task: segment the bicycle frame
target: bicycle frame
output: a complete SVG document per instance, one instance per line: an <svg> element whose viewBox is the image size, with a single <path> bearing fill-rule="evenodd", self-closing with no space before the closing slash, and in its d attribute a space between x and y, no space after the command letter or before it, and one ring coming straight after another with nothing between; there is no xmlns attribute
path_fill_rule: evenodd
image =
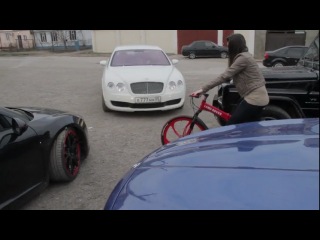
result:
<svg viewBox="0 0 320 240"><path fill-rule="evenodd" d="M206 111L211 113L218 117L219 117L227 121L229 120L231 116L229 113L225 112L218 108L206 102L207 98L210 95L208 94L203 94L203 96L204 96L202 100L199 108L195 114L194 113L194 117L198 117L198 116L202 111ZM199 98L199 96L190 96L193 97Z"/></svg>
<svg viewBox="0 0 320 240"><path fill-rule="evenodd" d="M203 94L203 98L200 104L194 104L193 98L199 98L199 95L190 95L191 99L190 100L192 103L194 111L194 116L179 116L169 120L162 128L161 137L162 144L166 144L170 142L168 138L167 134L170 128L174 136L180 138L189 135L193 132L194 127L197 126L197 130L201 130L202 131L208 129L206 125L198 116L202 111L206 111L211 113L215 116L227 121L231 118L231 115L208 103L207 104L207 99L210 94ZM183 122L182 126L182 128L176 129L175 124L177 122ZM197 108L197 110L194 109Z"/></svg>

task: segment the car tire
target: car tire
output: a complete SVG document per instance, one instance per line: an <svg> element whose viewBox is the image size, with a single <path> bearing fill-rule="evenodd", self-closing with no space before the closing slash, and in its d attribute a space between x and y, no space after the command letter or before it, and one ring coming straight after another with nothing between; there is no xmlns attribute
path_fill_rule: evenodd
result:
<svg viewBox="0 0 320 240"><path fill-rule="evenodd" d="M220 57L224 59L228 57L228 56L227 52L221 52Z"/></svg>
<svg viewBox="0 0 320 240"><path fill-rule="evenodd" d="M75 129L71 128L66 128L61 132L59 133L54 142L51 149L49 168L50 180L53 181L65 182L69 182L75 179L79 172L81 161L81 146L79 137Z"/></svg>
<svg viewBox="0 0 320 240"><path fill-rule="evenodd" d="M195 59L196 57L195 53L194 52L190 52L189 55L190 60L191 59Z"/></svg>
<svg viewBox="0 0 320 240"><path fill-rule="evenodd" d="M227 121L222 118L215 115L215 119L216 119L220 126L225 126ZM224 111L220 106L217 99L218 98L217 95L215 95L213 100L212 105L217 108Z"/></svg>
<svg viewBox="0 0 320 240"><path fill-rule="evenodd" d="M282 67L285 65L283 63L278 61L278 62L273 63L272 67Z"/></svg>
<svg viewBox="0 0 320 240"><path fill-rule="evenodd" d="M260 121L261 120L263 121L268 120L275 120L286 119L290 119L291 117L286 111L281 108L276 106L270 105L271 106L266 106L263 111L261 115Z"/></svg>
<svg viewBox="0 0 320 240"><path fill-rule="evenodd" d="M107 107L104 101L103 94L102 96L102 107L104 112L111 112L112 110Z"/></svg>

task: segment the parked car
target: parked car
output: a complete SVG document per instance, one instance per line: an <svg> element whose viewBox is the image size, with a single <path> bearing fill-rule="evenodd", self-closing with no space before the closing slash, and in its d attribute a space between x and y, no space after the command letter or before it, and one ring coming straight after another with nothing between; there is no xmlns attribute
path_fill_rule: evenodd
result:
<svg viewBox="0 0 320 240"><path fill-rule="evenodd" d="M266 51L264 57L263 61L263 65L267 67L275 67L290 66L296 66L300 58L304 56L304 55L308 49L308 47L306 46L300 46L296 45L298 46L288 46L271 51Z"/></svg>
<svg viewBox="0 0 320 240"><path fill-rule="evenodd" d="M187 56L191 59L195 59L197 57L210 57L227 58L228 56L228 48L223 46L220 46L215 43L211 41L202 40L200 41L195 41L188 45L186 45L182 46L181 52L183 56Z"/></svg>
<svg viewBox="0 0 320 240"><path fill-rule="evenodd" d="M279 68L260 68L266 81L266 85L270 100L269 104L264 110L262 114L262 120L296 118L306 118L319 117L319 34L310 45L306 53L299 61L297 66L290 66ZM219 86L217 93L213 98L213 105L227 112L232 113L241 99L235 87L232 82L228 83L225 83ZM218 118L218 122L222 125L226 124L222 119Z"/></svg>
<svg viewBox="0 0 320 240"><path fill-rule="evenodd" d="M88 140L86 123L82 117L77 115L53 109L49 109L30 107L0 107L0 209L15 209L19 208L34 196L44 190L48 185L50 181L56 181L69 182L75 179L78 175L82 161L87 157L90 148Z"/></svg>
<svg viewBox="0 0 320 240"><path fill-rule="evenodd" d="M215 128L193 134L158 148L132 167L114 188L104 206L104 210L319 210L319 118L294 119L254 122Z"/></svg>
<svg viewBox="0 0 320 240"><path fill-rule="evenodd" d="M182 108L184 104L186 92L186 87L184 78L180 71L174 65L178 63L178 59L170 59L164 51L159 46L141 45L134 45L130 46L119 46L114 49L109 61L102 61L99 63L105 66L102 78L102 107L105 112L112 111L122 111L126 112L143 111L168 110Z"/></svg>

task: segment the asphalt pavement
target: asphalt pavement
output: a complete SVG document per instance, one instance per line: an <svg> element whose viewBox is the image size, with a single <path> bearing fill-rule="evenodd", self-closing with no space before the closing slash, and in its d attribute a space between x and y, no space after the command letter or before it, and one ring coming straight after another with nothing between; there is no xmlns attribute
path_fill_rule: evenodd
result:
<svg viewBox="0 0 320 240"><path fill-rule="evenodd" d="M83 163L78 177L72 183L52 184L42 193L25 206L23 210L98 210L103 209L105 202L115 185L128 170L145 156L161 146L160 134L163 126L169 119L179 115L193 115L193 110L187 97L183 109L164 112L150 112L130 113L114 112L104 113L101 106L101 80L103 69L99 62L107 58L108 54L97 55L83 52L69 55L65 53L30 55L0 56L0 100L1 106L34 106L61 109L82 115L87 123L91 151L87 159ZM187 89L187 95L200 87L205 83L224 71L227 65L227 59L204 58L191 60L180 55L170 55L171 59L175 58L179 60L177 67L185 77ZM199 116L210 127L220 127L212 114L204 113ZM211 101L216 89L212 89L210 93L209 101Z"/></svg>

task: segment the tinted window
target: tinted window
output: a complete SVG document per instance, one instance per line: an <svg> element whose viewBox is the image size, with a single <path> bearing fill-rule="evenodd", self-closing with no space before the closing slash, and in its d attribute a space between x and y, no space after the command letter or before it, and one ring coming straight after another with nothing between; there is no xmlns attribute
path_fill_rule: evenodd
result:
<svg viewBox="0 0 320 240"><path fill-rule="evenodd" d="M310 46L305 56L303 57L307 60L310 60L319 61L319 38L317 38Z"/></svg>
<svg viewBox="0 0 320 240"><path fill-rule="evenodd" d="M205 42L205 46L207 47L211 47L215 45L211 42Z"/></svg>
<svg viewBox="0 0 320 240"><path fill-rule="evenodd" d="M303 48L289 48L287 54L288 57L295 58L301 58L303 55L305 51L305 49Z"/></svg>
<svg viewBox="0 0 320 240"><path fill-rule="evenodd" d="M3 130L7 129L11 127L10 120L8 117L0 115L0 132Z"/></svg>
<svg viewBox="0 0 320 240"><path fill-rule="evenodd" d="M282 48L274 51L278 54L276 55L285 55L287 53L288 49L289 48Z"/></svg>
<svg viewBox="0 0 320 240"><path fill-rule="evenodd" d="M205 47L205 43L203 42L196 42L194 45L194 47L199 48L204 48Z"/></svg>
<svg viewBox="0 0 320 240"><path fill-rule="evenodd" d="M164 52L160 50L138 49L140 50L120 50L115 52L111 61L111 66L134 66L153 65L166 65L164 66L170 65L170 63Z"/></svg>
<svg viewBox="0 0 320 240"><path fill-rule="evenodd" d="M317 36L317 37L314 41L310 46L308 50L304 56L299 62L299 65L302 65L306 67L311 68L318 70L319 70L319 36Z"/></svg>

